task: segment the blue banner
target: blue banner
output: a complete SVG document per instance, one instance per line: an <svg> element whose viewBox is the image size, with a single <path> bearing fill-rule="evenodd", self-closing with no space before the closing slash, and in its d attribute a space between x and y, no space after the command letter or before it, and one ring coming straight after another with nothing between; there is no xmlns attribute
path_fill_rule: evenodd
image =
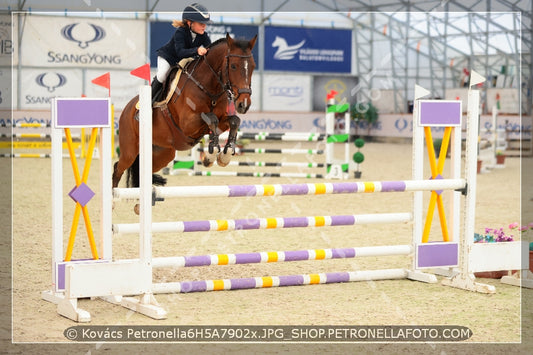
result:
<svg viewBox="0 0 533 355"><path fill-rule="evenodd" d="M168 42L175 32L175 29L170 22L150 22L150 46L149 50L150 56L150 62L152 67L157 67L157 55L156 51ZM258 27L250 25L234 25L212 24L207 26L206 31L209 35L212 42L214 42L218 39L225 36L228 32L232 38L249 40L258 34ZM259 67L258 56L259 39L252 52L256 63L256 67Z"/></svg>
<svg viewBox="0 0 533 355"><path fill-rule="evenodd" d="M351 30L324 29L310 28L301 28L265 26L265 70L331 73L351 73L351 51L352 37Z"/></svg>

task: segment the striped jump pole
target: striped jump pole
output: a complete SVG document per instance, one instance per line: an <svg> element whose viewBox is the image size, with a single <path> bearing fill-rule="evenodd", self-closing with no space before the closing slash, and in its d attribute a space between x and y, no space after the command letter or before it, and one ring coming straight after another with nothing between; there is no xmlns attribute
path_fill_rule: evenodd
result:
<svg viewBox="0 0 533 355"><path fill-rule="evenodd" d="M273 229L300 228L334 226L345 226L365 224L379 224L408 222L412 220L412 213L384 213L382 214L342 215L332 216L285 217L278 217L243 219L198 220L194 221L160 222L155 222L151 224L151 231L154 233L176 233L199 232L244 230ZM113 224L113 233L118 234L138 234L140 230L140 223L129 223L127 224Z"/></svg>
<svg viewBox="0 0 533 355"><path fill-rule="evenodd" d="M464 189L466 184L465 179L439 179L437 180L412 180L390 181L356 182L317 183L299 184L275 184L243 185L215 185L198 187L194 186L153 187L153 194L157 198L206 197L246 197L269 196L310 195L335 194L393 192L420 191L457 190ZM113 193L115 200L126 199L139 199L139 188L114 188Z"/></svg>
<svg viewBox="0 0 533 355"><path fill-rule="evenodd" d="M285 154L290 155L299 154L316 155L320 155L324 154L324 150L320 149L309 149L287 148L276 149L264 148L236 148L236 154L248 153L263 154Z"/></svg>
<svg viewBox="0 0 533 355"><path fill-rule="evenodd" d="M30 122L16 122L11 125L7 124L2 124L1 127L11 127L16 128L14 127L23 128L50 128L52 124L48 123Z"/></svg>
<svg viewBox="0 0 533 355"><path fill-rule="evenodd" d="M311 173L276 173L254 172L247 172L225 171L194 171L188 175L195 176L225 176L248 177L274 177L297 178L321 178L325 177L321 174Z"/></svg>
<svg viewBox="0 0 533 355"><path fill-rule="evenodd" d="M166 293L182 293L245 289L278 287L336 283L377 280L404 279L408 277L409 271L404 269L388 269L386 270L371 270L344 272L310 274L243 278L193 281L162 283L154 283L152 287L152 291L157 294Z"/></svg>
<svg viewBox="0 0 533 355"><path fill-rule="evenodd" d="M275 141L304 141L311 142L324 141L327 135L319 133L296 132L280 133L260 132L256 133L242 132L238 132L237 139L248 139L258 141L274 140ZM225 132L220 135L220 139L227 139L228 135L228 132Z"/></svg>
<svg viewBox="0 0 533 355"><path fill-rule="evenodd" d="M383 246L363 247L318 249L287 251L257 252L253 253L223 254L171 257L160 257L152 259L152 266L156 268L175 267L173 268L186 267L194 267L220 265L227 265L280 262L315 260L337 259L374 256L407 255L413 253L413 248L409 245L398 245L396 246Z"/></svg>
<svg viewBox="0 0 533 355"><path fill-rule="evenodd" d="M318 168L322 168L326 165L322 163L304 162L277 162L255 161L230 161L227 166L241 166L254 167L252 166L261 167L287 167ZM182 168L180 169L193 168L194 164L198 165L202 165L202 161L191 161L189 162L181 162L174 164L174 168Z"/></svg>

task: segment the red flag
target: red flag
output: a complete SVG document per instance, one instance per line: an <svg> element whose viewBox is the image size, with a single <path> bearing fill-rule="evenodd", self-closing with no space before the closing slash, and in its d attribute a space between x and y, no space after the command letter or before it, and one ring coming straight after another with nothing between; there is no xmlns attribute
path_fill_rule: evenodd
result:
<svg viewBox="0 0 533 355"><path fill-rule="evenodd" d="M130 74L141 78L148 81L151 85L150 74L150 65L148 64L146 64L142 66L135 69L130 72Z"/></svg>
<svg viewBox="0 0 533 355"><path fill-rule="evenodd" d="M109 72L107 73L102 75L96 78L91 81L92 83L97 85L102 86L108 89L109 91L109 96L111 96L110 93L110 74Z"/></svg>
<svg viewBox="0 0 533 355"><path fill-rule="evenodd" d="M334 90L330 90L330 91L327 95L327 100L334 99L335 97L338 93L338 92Z"/></svg>

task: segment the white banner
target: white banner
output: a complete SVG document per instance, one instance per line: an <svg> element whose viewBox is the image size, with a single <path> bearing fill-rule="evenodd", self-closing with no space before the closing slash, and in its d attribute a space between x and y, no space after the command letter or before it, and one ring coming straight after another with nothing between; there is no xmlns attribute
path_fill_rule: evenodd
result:
<svg viewBox="0 0 533 355"><path fill-rule="evenodd" d="M82 93L82 71L78 69L64 69L56 70L50 69L23 69L19 72L21 87L20 107L24 109L50 109L51 99L55 97L81 97Z"/></svg>
<svg viewBox="0 0 533 355"><path fill-rule="evenodd" d="M16 30L12 26L12 17L9 15L0 15L0 66L6 66L10 67L12 63L12 57L15 53L14 46L12 40L12 31ZM16 19L16 17L13 18Z"/></svg>
<svg viewBox="0 0 533 355"><path fill-rule="evenodd" d="M146 54L146 22L137 20L62 17L52 17L32 15L24 18L24 29L21 53L21 64L28 66L114 68L133 69L147 62Z"/></svg>
<svg viewBox="0 0 533 355"><path fill-rule="evenodd" d="M263 92L263 111L288 111L307 112L311 111L311 76L307 75L264 75Z"/></svg>
<svg viewBox="0 0 533 355"><path fill-rule="evenodd" d="M0 108L5 109L9 109L12 105L11 100L14 93L16 94L16 86L12 87L11 73L11 69L8 67L4 68L0 68Z"/></svg>

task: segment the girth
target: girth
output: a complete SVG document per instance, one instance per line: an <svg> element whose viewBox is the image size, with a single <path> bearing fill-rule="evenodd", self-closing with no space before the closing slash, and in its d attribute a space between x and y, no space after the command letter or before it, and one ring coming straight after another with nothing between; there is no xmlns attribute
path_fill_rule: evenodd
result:
<svg viewBox="0 0 533 355"><path fill-rule="evenodd" d="M162 112L166 122L171 132L173 138L172 143L173 148L180 151L189 149L196 145L203 138L203 134L196 138L191 137L184 134L180 127L176 124L172 115L166 104L165 104L158 107Z"/></svg>

